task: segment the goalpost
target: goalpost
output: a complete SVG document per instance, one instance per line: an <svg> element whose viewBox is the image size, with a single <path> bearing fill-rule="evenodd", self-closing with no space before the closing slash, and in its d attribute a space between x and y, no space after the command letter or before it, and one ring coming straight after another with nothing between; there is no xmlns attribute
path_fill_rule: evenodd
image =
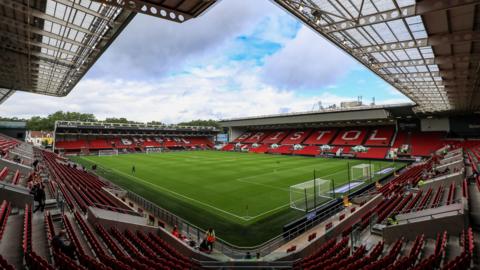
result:
<svg viewBox="0 0 480 270"><path fill-rule="evenodd" d="M351 180L353 181L357 180L361 180L363 181L372 179L374 177L375 169L374 164L362 163L364 164L359 164L351 167Z"/></svg>
<svg viewBox="0 0 480 270"><path fill-rule="evenodd" d="M99 150L98 152L98 156L109 156L118 155L118 149L111 149L109 150Z"/></svg>
<svg viewBox="0 0 480 270"><path fill-rule="evenodd" d="M311 180L294 185L290 186L290 207L301 211L306 212L315 208L319 205L328 200L332 199L332 180L319 179Z"/></svg>

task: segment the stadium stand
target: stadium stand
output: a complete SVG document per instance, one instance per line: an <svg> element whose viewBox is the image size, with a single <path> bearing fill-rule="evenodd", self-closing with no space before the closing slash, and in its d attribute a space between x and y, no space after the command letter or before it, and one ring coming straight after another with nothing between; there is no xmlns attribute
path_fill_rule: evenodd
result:
<svg viewBox="0 0 480 270"><path fill-rule="evenodd" d="M467 269L472 266L475 243L472 229L465 224L459 224L457 229L440 229L432 225L430 232L416 231L414 219L432 213L442 213L451 207L462 209L471 198L470 193L480 191L476 186L480 181L477 177L471 184L463 175L464 169L461 165L465 153L466 164L475 170L479 155L479 144L466 141L442 141L434 156L415 163L400 171L398 176L381 183L373 183L366 194L361 195L362 200L347 208L339 215L333 215L313 228L324 227L323 231L308 231L286 242L284 252L285 256L292 256L298 260L286 259L296 269L429 269L433 268L452 269ZM196 261L181 253L175 241L183 241L172 237L168 239L152 230L146 230L130 225L112 226L92 218L93 209L140 217L141 211L111 192L119 192L118 188L86 171L64 158L48 151L35 150L32 154L40 160L41 175L49 174L47 185L51 195L61 191L67 208L63 214L49 208L44 215L32 215L32 206L27 204L20 213L23 217L22 255L26 266L33 269L158 269L200 269L216 262ZM291 130L276 148L262 143L242 144L252 152L319 156L322 152L352 154L359 158L385 158L390 147L368 146L365 152L355 152L351 145L334 146L329 150L321 151L321 145L311 144L295 149L295 144L283 144L296 130ZM74 247L75 257L71 258L50 245L46 251L33 241L40 236L34 226L38 226L37 218L42 218L47 245L59 229L65 228L68 238ZM21 207L6 200L0 205L0 236L9 232L9 217L12 210ZM2 171L10 184L27 174L6 166ZM160 143L154 138L134 139L130 136L132 144L143 144L154 141ZM207 142L200 139L192 143L185 138L180 140L170 140L185 145ZM2 257L0 263L6 269L13 269L14 265ZM391 234L397 235L400 227L404 238L392 239ZM311 236L305 244L298 242L303 236ZM325 232L332 232L331 238L325 239ZM370 244L358 240L369 238ZM358 238L354 239L350 236L354 231ZM311 245L318 245L315 249L307 248ZM383 233L383 240L377 235ZM303 138L312 136L302 134ZM345 133L344 129L337 137ZM445 142L451 146L444 147ZM224 147L235 145L231 143Z"/></svg>
<svg viewBox="0 0 480 270"><path fill-rule="evenodd" d="M251 136L254 134L251 132L246 132L244 133L232 141L233 143L242 142L243 142Z"/></svg>
<svg viewBox="0 0 480 270"><path fill-rule="evenodd" d="M294 150L293 153L297 155L312 156L316 156L320 154L321 152L319 146L313 145L309 145L304 147L303 148L298 150Z"/></svg>
<svg viewBox="0 0 480 270"><path fill-rule="evenodd" d="M97 123L62 121L56 123L56 129L54 148L55 152L67 154L95 154L105 150L119 150L123 153L140 152L145 152L149 149L179 150L202 149L212 149L214 146L212 139L220 130L210 127L162 126L154 125L148 126L136 124L123 124L119 127L118 124L106 123L97 124ZM87 127L92 130L86 133L83 127ZM108 129L108 133L104 132Z"/></svg>
<svg viewBox="0 0 480 270"><path fill-rule="evenodd" d="M331 144L336 145L350 145L354 146L358 145L362 145L367 134L367 130L364 128L357 128L353 129L345 129L339 132L339 133L335 138Z"/></svg>
<svg viewBox="0 0 480 270"><path fill-rule="evenodd" d="M389 146L392 139L394 135L395 131L393 127L379 127L381 128L372 129L364 145L367 146L385 146L383 147Z"/></svg>
<svg viewBox="0 0 480 270"><path fill-rule="evenodd" d="M421 270L479 269L480 187L480 135L478 81L478 21L480 1L348 1L332 0L302 1L274 0L275 4L341 49L411 99L413 103L390 105L363 105L360 99L326 107L319 103L318 110L222 120L222 128L57 121L54 152L39 149L7 136L0 135L0 269L217 269L346 269L353 270L408 269ZM393 167L385 168L386 176L374 181L365 180L364 187L335 198L307 213L295 213L301 217L284 226L278 236L256 247L238 247L219 238L212 252L203 252L199 244L172 235L169 230L180 225L182 232L199 242L206 237L204 231L162 208L85 170L63 156L142 153L150 149L162 151L217 149L230 151L313 156L312 162L324 160L315 157L359 159L388 159L393 165L398 160L409 164L398 170ZM1 0L2 67L0 71L0 104L18 90L55 96L66 96L134 17L137 12L180 23L197 18L219 2L194 0L144 1L73 1L69 0L25 1ZM41 182L48 188L45 213L31 211L36 204L30 193ZM66 228L68 241L72 243L74 257L53 246L52 240L62 228ZM215 135L228 129L228 142L214 145ZM249 224L248 205L245 216L236 217ZM23 135L6 130L17 139ZM274 208L277 217L285 213ZM39 161L38 168L33 168L33 161ZM53 42L63 34L61 42ZM161 198L168 205L168 198Z"/></svg>
<svg viewBox="0 0 480 270"><path fill-rule="evenodd" d="M364 152L357 152L356 154L356 158L378 159L382 159L386 158L386 156L389 150L389 148L383 147L370 147Z"/></svg>
<svg viewBox="0 0 480 270"><path fill-rule="evenodd" d="M335 129L320 129L322 130L317 130L312 132L312 133L303 143L303 144L308 145L328 145L332 141L338 131Z"/></svg>
<svg viewBox="0 0 480 270"><path fill-rule="evenodd" d="M276 148L272 148L268 150L268 153L277 154L291 154L293 151L293 149L291 145L282 145Z"/></svg>
<svg viewBox="0 0 480 270"><path fill-rule="evenodd" d="M445 137L445 133L441 132L416 132L411 134L411 155L416 156L428 156L435 151L443 146L443 141L441 140Z"/></svg>
<svg viewBox="0 0 480 270"><path fill-rule="evenodd" d="M288 135L288 131L284 130L279 130L281 131L273 131L260 142L263 144L280 144L281 141Z"/></svg>
<svg viewBox="0 0 480 270"><path fill-rule="evenodd" d="M259 145L259 146L250 148L249 152L256 153L265 153L269 150L269 146L265 144L261 144L263 145ZM227 150L224 146L223 150L226 150Z"/></svg>
<svg viewBox="0 0 480 270"><path fill-rule="evenodd" d="M302 144L305 139L310 135L311 131L312 130L296 130L290 132L281 143L281 144L285 145L289 145Z"/></svg>
<svg viewBox="0 0 480 270"><path fill-rule="evenodd" d="M262 141L264 139L269 136L270 132L266 131L258 131L254 133L251 136L241 142L245 143L258 143Z"/></svg>

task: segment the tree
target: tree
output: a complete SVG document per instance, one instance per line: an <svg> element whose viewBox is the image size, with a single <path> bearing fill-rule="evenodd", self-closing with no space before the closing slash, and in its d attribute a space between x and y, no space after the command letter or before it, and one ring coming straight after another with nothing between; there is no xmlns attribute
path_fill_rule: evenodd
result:
<svg viewBox="0 0 480 270"><path fill-rule="evenodd" d="M68 112L58 111L52 114L51 114L46 117L36 116L31 117L27 122L27 130L36 130L53 131L54 129L55 121L73 121L92 122L97 121L96 117L92 114L81 113L77 112Z"/></svg>

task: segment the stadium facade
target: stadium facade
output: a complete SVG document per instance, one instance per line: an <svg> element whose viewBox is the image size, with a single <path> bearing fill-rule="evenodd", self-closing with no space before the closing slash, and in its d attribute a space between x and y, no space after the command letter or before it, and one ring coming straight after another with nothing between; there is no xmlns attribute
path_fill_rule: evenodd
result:
<svg viewBox="0 0 480 270"><path fill-rule="evenodd" d="M120 150L125 153L132 152L144 152L155 149L159 150L184 149L209 149L213 148L216 135L220 132L216 127L161 125L108 123L96 122L89 122L57 121L55 124L55 140L54 149L57 153L72 154L82 153L87 154L93 153L96 154L100 151L105 150Z"/></svg>

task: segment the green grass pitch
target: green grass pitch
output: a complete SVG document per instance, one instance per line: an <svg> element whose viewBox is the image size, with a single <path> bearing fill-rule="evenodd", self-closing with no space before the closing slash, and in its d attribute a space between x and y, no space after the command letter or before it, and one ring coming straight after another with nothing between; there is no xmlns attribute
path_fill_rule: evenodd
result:
<svg viewBox="0 0 480 270"><path fill-rule="evenodd" d="M316 178L333 179L337 187L347 184L348 178L348 164L352 166L369 162L364 160L328 159L322 158L211 151L190 151L147 154L132 154L113 156L93 156L74 158L74 160L87 166L97 164L101 169L98 173L116 184L132 191L202 228L214 227L219 237L237 245L248 246L259 244L281 233L283 225L306 213L289 208L289 186L313 179L313 170L316 170ZM380 161L372 161L376 171L393 166L392 162ZM396 168L406 165L396 162ZM134 164L136 171L133 175L131 169Z"/></svg>

